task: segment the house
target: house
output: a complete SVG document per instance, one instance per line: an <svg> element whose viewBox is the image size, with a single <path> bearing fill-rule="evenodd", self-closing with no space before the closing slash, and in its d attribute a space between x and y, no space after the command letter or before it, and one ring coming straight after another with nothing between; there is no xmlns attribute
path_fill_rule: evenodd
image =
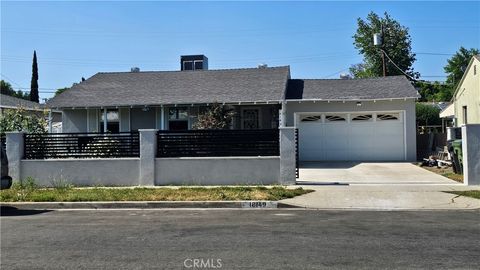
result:
<svg viewBox="0 0 480 270"><path fill-rule="evenodd" d="M416 159L415 102L419 94L404 76L364 79L336 79L332 80L300 79L291 79L289 66L214 70L208 70L208 58L202 55L181 56L180 71L153 71L141 72L136 67L130 72L101 72L80 83L49 101L49 107L63 111L63 132L127 132L141 129L184 130L191 129L200 114L212 103L219 103L229 107L237 113L230 129L275 129L283 127L296 127L299 134L299 155L301 161L344 160L379 161L403 161Z"/></svg>
<svg viewBox="0 0 480 270"><path fill-rule="evenodd" d="M37 116L38 117L45 117L48 121L48 116L46 115L47 109L44 104L41 104L27 100L14 97L8 95L0 94L0 114L7 110L16 109L21 109L25 110L28 114ZM61 132L62 115L61 111L56 110L52 110L51 112L53 132Z"/></svg>
<svg viewBox="0 0 480 270"><path fill-rule="evenodd" d="M452 102L454 107L455 125L458 127L468 124L480 124L480 55L474 55L470 61L466 70L453 95Z"/></svg>

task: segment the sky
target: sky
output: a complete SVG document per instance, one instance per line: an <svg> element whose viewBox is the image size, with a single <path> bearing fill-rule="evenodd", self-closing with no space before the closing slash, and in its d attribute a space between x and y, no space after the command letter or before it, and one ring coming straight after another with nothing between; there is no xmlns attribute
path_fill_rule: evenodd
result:
<svg viewBox="0 0 480 270"><path fill-rule="evenodd" d="M1 79L8 81L16 89L29 90L31 75L33 50L37 51L39 76L40 98L51 98L55 89L71 86L83 77L88 78L98 72L129 71L131 67L139 67L142 71L179 70L179 55L204 54L209 58L209 69L217 69L255 67L264 63L270 66L290 66L292 78L338 78L341 73L348 73L349 66L362 62L362 57L354 47L353 42L357 17L365 18L370 11L380 14L386 12L409 29L412 40L412 51L418 54L414 67L426 80L445 80L444 66L447 60L461 47L480 48L480 2L411 1L407 2L380 1L376 2L253 2L138 2L115 1L67 2L9 2L1 1L1 18L0 67Z"/></svg>

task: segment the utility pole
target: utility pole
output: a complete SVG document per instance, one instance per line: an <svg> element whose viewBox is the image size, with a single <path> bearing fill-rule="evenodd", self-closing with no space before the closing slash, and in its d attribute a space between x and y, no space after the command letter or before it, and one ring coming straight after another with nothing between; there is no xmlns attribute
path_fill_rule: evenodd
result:
<svg viewBox="0 0 480 270"><path fill-rule="evenodd" d="M383 22L381 25L381 32L379 33L374 33L373 38L374 47L375 46L380 49L382 60L383 77L386 77L387 74L385 58L384 43L384 31Z"/></svg>
<svg viewBox="0 0 480 270"><path fill-rule="evenodd" d="M382 42L381 45L382 59L383 77L386 77L386 65L385 58L384 43L385 45L384 38L384 31L383 22L381 25L381 38Z"/></svg>

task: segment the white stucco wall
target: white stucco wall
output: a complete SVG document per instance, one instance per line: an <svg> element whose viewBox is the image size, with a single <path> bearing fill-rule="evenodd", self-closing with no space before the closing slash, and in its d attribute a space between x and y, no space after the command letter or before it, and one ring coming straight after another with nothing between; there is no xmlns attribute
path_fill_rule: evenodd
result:
<svg viewBox="0 0 480 270"><path fill-rule="evenodd" d="M382 100L374 102L375 101L362 101L361 106L357 106L357 102L355 101L348 102L336 101L329 102L325 101L318 102L308 101L301 101L303 102L293 101L287 102L286 107L286 127L295 126L294 113L305 112L356 112L367 111L371 112L380 111L405 111L405 118L406 154L408 161L416 161L416 127L415 104L415 99L408 99L406 100Z"/></svg>

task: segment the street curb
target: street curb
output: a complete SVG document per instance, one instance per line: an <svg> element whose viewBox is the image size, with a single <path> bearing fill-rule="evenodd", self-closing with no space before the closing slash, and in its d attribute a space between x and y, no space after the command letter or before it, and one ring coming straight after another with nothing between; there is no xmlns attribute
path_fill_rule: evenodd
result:
<svg viewBox="0 0 480 270"><path fill-rule="evenodd" d="M140 202L136 201L120 202L115 202L19 202L1 203L1 207L13 207L19 209L34 209L43 210L66 209L150 209L169 208L173 209L178 208L234 208L257 209L295 208L297 207L274 201L144 201Z"/></svg>

